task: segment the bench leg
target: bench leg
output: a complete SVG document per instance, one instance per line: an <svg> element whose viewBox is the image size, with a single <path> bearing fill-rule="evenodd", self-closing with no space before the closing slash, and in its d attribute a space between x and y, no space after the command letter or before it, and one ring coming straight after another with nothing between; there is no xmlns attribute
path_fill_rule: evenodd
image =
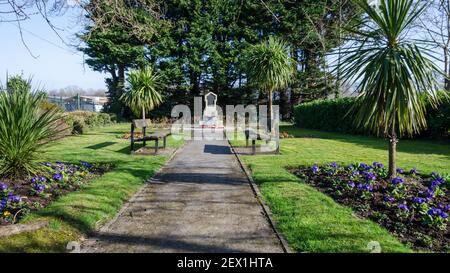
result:
<svg viewBox="0 0 450 273"><path fill-rule="evenodd" d="M144 126L143 131L143 139L144 137L143 143L143 147L147 146L146 145L146 141L145 139L146 133L146 129Z"/></svg>
<svg viewBox="0 0 450 273"><path fill-rule="evenodd" d="M166 149L166 137L164 137L163 140L163 149Z"/></svg>
<svg viewBox="0 0 450 273"><path fill-rule="evenodd" d="M157 154L158 153L159 143L158 144L158 139L156 139L155 142L155 154Z"/></svg>
<svg viewBox="0 0 450 273"><path fill-rule="evenodd" d="M256 140L252 140L252 154L255 155L256 153Z"/></svg>
<svg viewBox="0 0 450 273"><path fill-rule="evenodd" d="M130 151L133 152L134 150L134 142L132 139L131 144L131 146Z"/></svg>
<svg viewBox="0 0 450 273"><path fill-rule="evenodd" d="M246 138L246 147L250 146L249 145L249 140L250 139Z"/></svg>

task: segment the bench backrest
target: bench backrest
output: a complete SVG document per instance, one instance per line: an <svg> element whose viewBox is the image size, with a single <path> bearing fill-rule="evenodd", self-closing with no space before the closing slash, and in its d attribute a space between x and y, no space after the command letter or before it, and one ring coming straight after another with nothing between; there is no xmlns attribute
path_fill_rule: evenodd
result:
<svg viewBox="0 0 450 273"><path fill-rule="evenodd" d="M151 120L149 119L144 119L146 120L140 119L134 119L132 122L134 128L143 128L150 127L151 123Z"/></svg>

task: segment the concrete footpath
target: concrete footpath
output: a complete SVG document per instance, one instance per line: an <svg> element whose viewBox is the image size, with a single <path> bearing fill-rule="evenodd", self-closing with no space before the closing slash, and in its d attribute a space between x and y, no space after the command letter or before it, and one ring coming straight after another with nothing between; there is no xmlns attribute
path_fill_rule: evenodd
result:
<svg viewBox="0 0 450 273"><path fill-rule="evenodd" d="M282 247L267 219L235 157L232 153L226 140L202 140L188 142L163 169L131 199L116 219L106 225L93 237L85 241L82 246L82 252L282 252Z"/></svg>

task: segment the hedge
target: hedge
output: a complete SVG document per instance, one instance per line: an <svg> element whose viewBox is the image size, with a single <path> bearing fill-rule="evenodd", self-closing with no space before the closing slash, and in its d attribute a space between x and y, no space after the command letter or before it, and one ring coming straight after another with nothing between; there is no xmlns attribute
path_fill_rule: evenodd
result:
<svg viewBox="0 0 450 273"><path fill-rule="evenodd" d="M100 113L84 111L76 111L72 112L68 112L64 114L63 118L65 122L71 129L71 134L83 134L86 128L90 128L99 127L112 124L116 122L115 117L109 114L105 113Z"/></svg>
<svg viewBox="0 0 450 273"><path fill-rule="evenodd" d="M345 98L320 100L297 105L294 109L294 114L295 124L299 127L309 129L313 129L353 134L361 134L370 135L369 131L361 128L357 128L354 123L354 113L349 112L356 100L354 97L349 97ZM444 95L444 91L439 93L442 102L437 109L433 109L430 104L426 101L427 109L427 119L428 129L419 135L422 136L437 138L443 138L448 137L448 133L450 128L450 99Z"/></svg>

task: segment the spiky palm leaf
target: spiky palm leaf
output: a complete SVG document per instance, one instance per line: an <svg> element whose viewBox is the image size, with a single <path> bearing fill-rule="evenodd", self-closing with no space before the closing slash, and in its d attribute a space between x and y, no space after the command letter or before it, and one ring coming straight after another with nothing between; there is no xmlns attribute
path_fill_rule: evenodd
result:
<svg viewBox="0 0 450 273"><path fill-rule="evenodd" d="M41 151L44 144L56 136L60 130L58 127L58 122L61 118L61 112L58 108L54 108L43 110L40 106L43 99L45 99L43 92L30 90L31 83L15 77L7 85L6 89L0 87L0 177L5 176L21 176L38 173L41 165L37 163L38 156Z"/></svg>
<svg viewBox="0 0 450 273"><path fill-rule="evenodd" d="M288 46L281 40L270 36L268 40L252 46L246 51L244 60L248 79L250 83L258 88L263 92L267 94L268 98L269 123L268 126L270 132L272 129L272 117L273 119L272 103L273 91L284 88L293 80L294 74L294 63L292 58L290 58Z"/></svg>
<svg viewBox="0 0 450 273"><path fill-rule="evenodd" d="M356 50L349 51L347 56L342 60L342 76L348 80L355 81L360 80L357 89L359 93L358 99L356 121L357 125L367 128L376 133L387 135L396 134L402 136L417 133L426 127L424 101L419 98L420 92L429 95L431 103L438 103L436 74L439 70L433 62L414 41L408 38L407 30L419 16L425 7L418 2L416 3L412 0L382 0L378 8L370 6L365 0L354 0L366 12L372 24L370 28L356 33L365 40Z"/></svg>
<svg viewBox="0 0 450 273"><path fill-rule="evenodd" d="M159 74L153 71L152 67L147 67L140 70L134 70L129 73L127 80L130 86L130 91L125 93L121 96L121 100L131 109L136 116L143 115L143 119L145 119L145 113L155 108L161 104L163 100L161 95L158 90L161 88L161 78Z"/></svg>
<svg viewBox="0 0 450 273"><path fill-rule="evenodd" d="M289 56L288 46L281 40L274 37L271 37L266 41L252 46L246 51L245 58L247 74L250 83L258 87L264 92L269 92L286 87L292 79L294 71L293 61Z"/></svg>
<svg viewBox="0 0 450 273"><path fill-rule="evenodd" d="M350 49L343 60L341 69L343 78L351 82L360 81L356 88L359 93L358 101L353 110L356 112L355 121L358 126L367 128L379 135L384 135L390 137L389 156L389 172L391 177L396 174L396 150L397 136L410 135L418 132L426 127L425 110L425 102L419 98L421 94L425 94L433 105L438 103L437 91L438 87L436 77L439 70L426 54L409 36L407 32L425 8L421 1L409 0L381 0L378 7L371 7L366 0L354 0L368 16L368 24L361 30L355 32L362 40L361 45L355 49Z"/></svg>

